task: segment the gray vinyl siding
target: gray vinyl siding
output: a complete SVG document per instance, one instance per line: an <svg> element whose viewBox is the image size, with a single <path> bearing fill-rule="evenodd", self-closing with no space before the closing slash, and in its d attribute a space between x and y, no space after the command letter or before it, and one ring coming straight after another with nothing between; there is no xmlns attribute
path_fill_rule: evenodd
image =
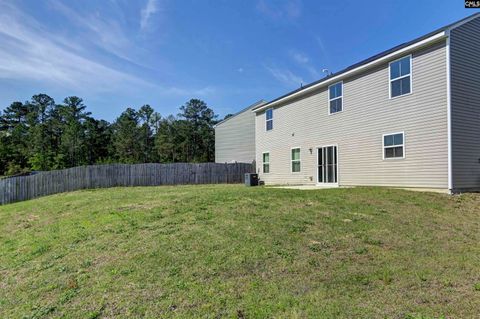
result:
<svg viewBox="0 0 480 319"><path fill-rule="evenodd" d="M256 142L257 166L260 177L267 184L317 184L317 162L316 147L338 144L339 185L367 185L448 188L447 100L446 87L446 43L443 41L413 53L412 58L413 94L389 99L389 69L388 62L353 77L343 79L343 112L329 115L327 86L308 95L276 107L273 114L274 122L272 131L265 132L265 112L258 112L256 118ZM405 159L383 160L382 134L405 132ZM301 173L291 173L290 149L294 147L301 147ZM270 174L261 173L262 152L270 151Z"/></svg>
<svg viewBox="0 0 480 319"><path fill-rule="evenodd" d="M252 111L252 107L219 124L215 129L215 162L220 163L238 162L249 163L253 162L255 159L255 115Z"/></svg>
<svg viewBox="0 0 480 319"><path fill-rule="evenodd" d="M454 189L480 188L480 64L480 17L451 30L450 50L451 58L451 106L452 134L452 179Z"/></svg>

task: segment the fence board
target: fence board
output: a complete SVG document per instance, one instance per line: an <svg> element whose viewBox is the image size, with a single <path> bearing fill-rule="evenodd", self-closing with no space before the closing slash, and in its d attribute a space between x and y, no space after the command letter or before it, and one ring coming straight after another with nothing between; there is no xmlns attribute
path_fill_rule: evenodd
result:
<svg viewBox="0 0 480 319"><path fill-rule="evenodd" d="M156 164L149 163L147 164L113 164L85 166L39 173L34 175L0 179L0 205L53 194L83 189L116 187L121 186L155 186L162 185L195 184L242 183L244 179L244 174L254 172L252 163L190 163Z"/></svg>

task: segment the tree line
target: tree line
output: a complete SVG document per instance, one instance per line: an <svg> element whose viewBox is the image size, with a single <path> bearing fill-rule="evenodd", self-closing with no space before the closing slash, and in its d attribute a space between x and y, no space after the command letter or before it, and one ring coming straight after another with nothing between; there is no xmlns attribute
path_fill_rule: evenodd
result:
<svg viewBox="0 0 480 319"><path fill-rule="evenodd" d="M39 94L24 102L13 102L0 113L0 175L12 175L25 172L68 168L75 166L106 163L193 162L207 162L214 161L214 125L218 122L217 117L204 101L192 99L180 107L180 114L163 117L149 105L143 105L138 109L128 108L112 123L94 118L91 114L81 98L74 96L67 97L59 105L47 94Z"/></svg>

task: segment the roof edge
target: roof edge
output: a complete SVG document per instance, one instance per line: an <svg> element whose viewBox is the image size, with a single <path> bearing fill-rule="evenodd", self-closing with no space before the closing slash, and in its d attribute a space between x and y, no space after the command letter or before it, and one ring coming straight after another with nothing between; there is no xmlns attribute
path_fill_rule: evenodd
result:
<svg viewBox="0 0 480 319"><path fill-rule="evenodd" d="M446 38L446 31L441 31L426 39L414 43L408 46L400 48L387 54L353 68L349 67L332 75L303 87L288 94L265 104L257 107L252 110L254 112L258 112L264 110L265 108L274 106L291 99L305 94L324 86L340 81L346 77L350 76L371 68L379 64L389 60L399 55L408 53L416 49L421 48L444 39Z"/></svg>
<svg viewBox="0 0 480 319"><path fill-rule="evenodd" d="M260 107L268 102L262 99L258 101L239 111L235 113L231 116L219 122L213 126L215 128L220 125L237 116L247 111L256 107Z"/></svg>
<svg viewBox="0 0 480 319"><path fill-rule="evenodd" d="M460 20L446 27L447 30L450 31L453 29L457 28L475 19L480 17L480 12L477 12Z"/></svg>
<svg viewBox="0 0 480 319"><path fill-rule="evenodd" d="M253 108L252 112L258 112L270 107L274 106L287 101L295 97L301 96L314 90L337 81L339 81L346 77L357 73L375 66L398 55L406 53L444 39L449 35L450 30L454 29L477 18L480 18L480 11L464 18L411 41L397 46L354 64L342 70L324 78L311 83L277 98L264 104Z"/></svg>

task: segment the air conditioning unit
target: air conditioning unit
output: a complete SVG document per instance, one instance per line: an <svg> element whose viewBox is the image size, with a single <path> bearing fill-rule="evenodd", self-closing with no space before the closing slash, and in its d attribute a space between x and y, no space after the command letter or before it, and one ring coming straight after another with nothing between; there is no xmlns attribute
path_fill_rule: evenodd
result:
<svg viewBox="0 0 480 319"><path fill-rule="evenodd" d="M258 186L258 182L259 182L258 178L258 174L254 173L246 173L245 176L245 186Z"/></svg>

